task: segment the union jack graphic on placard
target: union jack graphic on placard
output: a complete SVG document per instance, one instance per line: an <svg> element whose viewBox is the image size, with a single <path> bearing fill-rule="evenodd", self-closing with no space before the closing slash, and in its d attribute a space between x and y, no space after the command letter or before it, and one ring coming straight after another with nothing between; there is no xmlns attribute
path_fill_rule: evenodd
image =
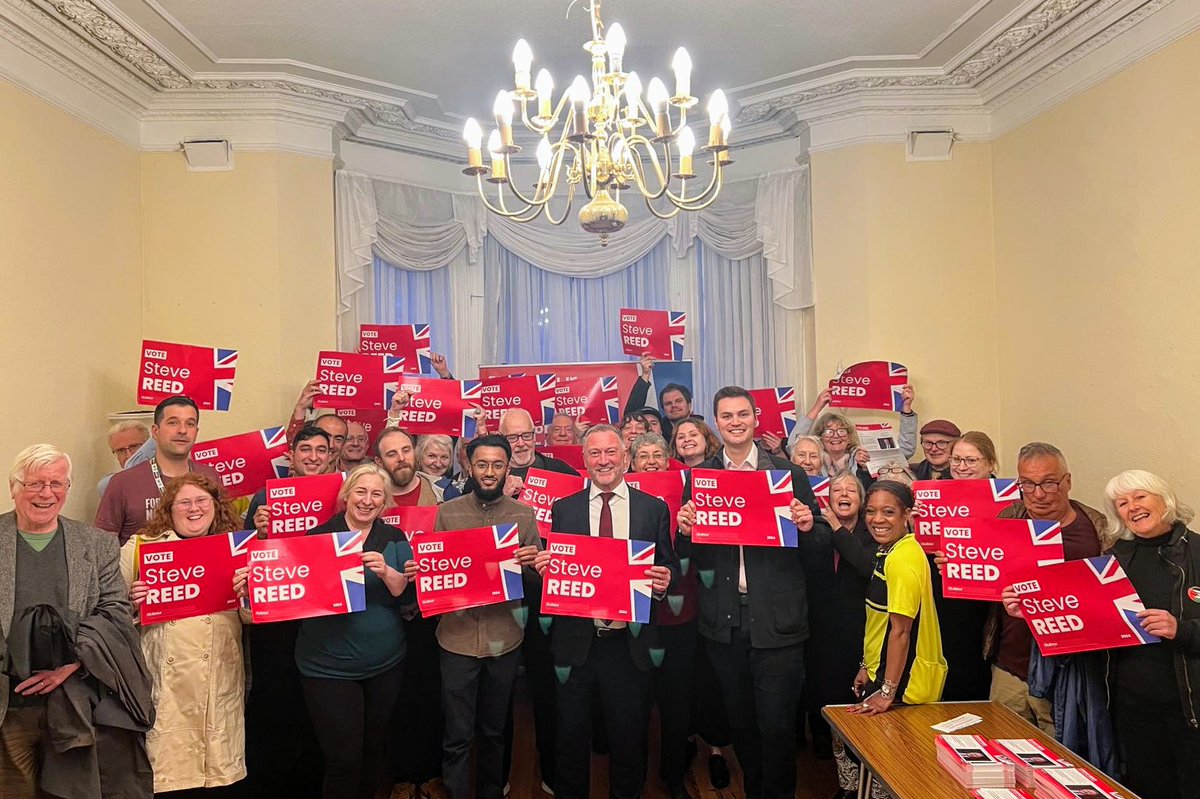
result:
<svg viewBox="0 0 1200 799"><path fill-rule="evenodd" d="M480 403L482 382L477 379L474 380L461 380L461 399L476 404ZM462 437L467 440L475 437L477 426L474 408L463 408L462 413Z"/></svg>
<svg viewBox="0 0 1200 799"><path fill-rule="evenodd" d="M907 382L908 376L907 368L901 364L889 362L888 371L888 375L892 380L893 384L898 380L903 382ZM899 413L903 407L903 397L900 388L894 385L892 392L892 410Z"/></svg>
<svg viewBox="0 0 1200 799"><path fill-rule="evenodd" d="M1129 629L1142 644L1157 643L1160 639L1156 636L1147 632L1141 625L1138 614L1146 609L1143 602L1135 592L1112 600L1114 606Z"/></svg>
<svg viewBox="0 0 1200 799"><path fill-rule="evenodd" d="M1020 490L1018 481L1014 478L990 478L993 499L997 502L1014 502L1021 498Z"/></svg>
<svg viewBox="0 0 1200 799"><path fill-rule="evenodd" d="M274 427L261 430L260 434L265 450L270 451L280 447L286 448L288 444L287 436L285 427ZM291 467L290 459L285 452L271 459L271 468L275 479L281 479L289 476Z"/></svg>
<svg viewBox="0 0 1200 799"><path fill-rule="evenodd" d="M811 488L820 508L824 509L829 507L830 497L830 478L826 476L821 476L809 476L809 483Z"/></svg>
<svg viewBox="0 0 1200 799"><path fill-rule="evenodd" d="M782 411L782 416L785 428L785 438L790 437L796 427L795 392L794 387L777 387L775 390L777 404L785 406L791 406Z"/></svg>
<svg viewBox="0 0 1200 799"><path fill-rule="evenodd" d="M231 404L234 380L232 371L226 377L223 370L235 370L237 365L239 351L230 349L214 348L214 374L213 393L214 410L223 411L229 410Z"/></svg>
<svg viewBox="0 0 1200 799"><path fill-rule="evenodd" d="M668 320L669 324L668 330L670 334L673 360L679 361L683 360L685 334L686 320L686 313L679 311L670 311Z"/></svg>
<svg viewBox="0 0 1200 799"><path fill-rule="evenodd" d="M1126 579L1126 575L1116 558L1111 556L1098 556L1084 559L1088 568L1095 576L1099 584L1104 585Z"/></svg>
<svg viewBox="0 0 1200 799"><path fill-rule="evenodd" d="M236 531L228 534L231 555L238 556L247 554L249 543L257 537L257 530L251 529L252 530Z"/></svg>
<svg viewBox="0 0 1200 799"><path fill-rule="evenodd" d="M348 612L362 611L366 608L364 567L360 564L340 571L339 576ZM361 551L366 539L368 531L346 531L334 533L331 537L335 554L339 556L349 555Z"/></svg>
<svg viewBox="0 0 1200 799"><path fill-rule="evenodd" d="M619 389L617 376L605 376L600 378L600 390L605 398L604 401L606 415L609 424L616 425L620 423L620 401L619 394L613 396Z"/></svg>
<svg viewBox="0 0 1200 799"><path fill-rule="evenodd" d="M434 373L431 357L431 344L430 325L427 323L411 324L413 350L416 356L415 371L426 374Z"/></svg>
<svg viewBox="0 0 1200 799"><path fill-rule="evenodd" d="M630 581L630 597L631 621L638 623L649 623L652 606L652 592L651 581L648 577L644 579L634 579ZM633 539L628 539L628 562L630 566L637 567L649 568L655 565L655 543Z"/></svg>
<svg viewBox="0 0 1200 799"><path fill-rule="evenodd" d="M1056 545L1061 546L1063 542L1060 522L1033 520L1027 520L1032 543L1036 546L1043 546L1052 547ZM1038 566L1044 566L1062 562L1061 556L1038 559Z"/></svg>
<svg viewBox="0 0 1200 799"><path fill-rule="evenodd" d="M798 546L798 529L792 520L790 508L782 508L778 507L774 509L776 520L776 531L778 535L778 545L782 547L789 547L794 548Z"/></svg>
<svg viewBox="0 0 1200 799"><path fill-rule="evenodd" d="M524 599L523 580L521 567L514 557L499 562L499 566L502 577L502 587L505 600ZM493 532L496 550L504 550L519 547L519 528L517 524L509 524L493 525Z"/></svg>
<svg viewBox="0 0 1200 799"><path fill-rule="evenodd" d="M390 408L395 393L399 390L400 378L390 379L388 376L404 374L405 357L383 355L383 372L384 376L383 387L384 391L383 408Z"/></svg>
<svg viewBox="0 0 1200 799"><path fill-rule="evenodd" d="M536 375L541 413L541 426L549 426L552 422L556 412L555 405L555 390L557 383L557 376L554 372Z"/></svg>
<svg viewBox="0 0 1200 799"><path fill-rule="evenodd" d="M771 494L793 494L792 475L790 471L782 470L769 470L763 473L767 476L769 490Z"/></svg>

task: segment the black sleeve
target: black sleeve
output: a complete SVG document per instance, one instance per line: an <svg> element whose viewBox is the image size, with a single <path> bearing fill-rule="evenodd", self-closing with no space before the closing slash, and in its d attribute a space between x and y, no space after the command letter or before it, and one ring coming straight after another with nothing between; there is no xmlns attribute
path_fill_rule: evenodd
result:
<svg viewBox="0 0 1200 799"><path fill-rule="evenodd" d="M851 531L840 527L832 532L832 543L844 562L848 563L854 571L864 578L870 578L875 568L875 554L878 546L866 531Z"/></svg>
<svg viewBox="0 0 1200 799"><path fill-rule="evenodd" d="M642 408L647 406L647 400L650 387L650 383L639 376L629 394L623 413L628 413Z"/></svg>
<svg viewBox="0 0 1200 799"><path fill-rule="evenodd" d="M671 543L669 509L664 502L656 499L653 504L655 515L656 538L655 565L664 566L671 572L670 582L666 593L679 584L680 576L680 566L677 554Z"/></svg>

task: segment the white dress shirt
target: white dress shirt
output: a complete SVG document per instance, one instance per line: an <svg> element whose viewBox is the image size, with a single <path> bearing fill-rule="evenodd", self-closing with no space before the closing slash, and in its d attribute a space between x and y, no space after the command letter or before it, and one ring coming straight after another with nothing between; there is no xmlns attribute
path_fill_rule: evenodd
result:
<svg viewBox="0 0 1200 799"><path fill-rule="evenodd" d="M727 450L722 450L725 469L737 471L757 471L758 451L757 445L752 445L746 459L740 463L735 463L730 459ZM738 592L744 594L748 592L748 587L744 556L744 547L739 546L739 563Z"/></svg>
<svg viewBox="0 0 1200 799"><path fill-rule="evenodd" d="M629 489L627 483L623 480L612 489L613 496L609 498L609 503L612 520L613 538L626 540L630 538ZM600 517L604 501L601 495L603 492L592 483L589 490L589 534L594 537L599 537ZM625 627L627 623L620 621L608 621L596 619L595 626L617 629Z"/></svg>

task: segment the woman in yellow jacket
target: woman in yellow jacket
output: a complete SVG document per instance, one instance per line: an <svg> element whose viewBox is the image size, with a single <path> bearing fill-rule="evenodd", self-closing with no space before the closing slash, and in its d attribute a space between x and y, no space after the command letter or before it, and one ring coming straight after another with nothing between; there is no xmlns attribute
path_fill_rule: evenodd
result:
<svg viewBox="0 0 1200 799"><path fill-rule="evenodd" d="M237 610L141 627L141 640L144 657L152 675L157 718L147 740L156 796L169 792L174 798L195 795L213 796L238 789L229 787L246 777L244 727L245 681L240 619ZM194 471L167 483L158 506L145 527L122 547L120 565L136 610L146 598L147 586L137 575L138 549L144 543L172 541L240 530L240 520L214 480Z"/></svg>

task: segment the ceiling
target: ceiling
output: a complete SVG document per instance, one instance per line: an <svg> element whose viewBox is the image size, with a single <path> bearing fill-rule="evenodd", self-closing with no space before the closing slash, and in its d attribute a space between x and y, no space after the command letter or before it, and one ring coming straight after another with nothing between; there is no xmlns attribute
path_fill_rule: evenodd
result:
<svg viewBox="0 0 1200 799"><path fill-rule="evenodd" d="M549 67L559 92L589 65L581 46L590 36L587 0L426 0L0 0L0 34L121 107L137 120L144 140L148 124L203 118L232 119L264 114L287 123L323 127L337 138L376 144L445 160L459 158L461 125L468 115L487 119L497 90L512 87L511 49L522 36L533 48L535 69ZM1168 6L1200 5L1184 0L862 0L854 1L604 0L604 23L621 22L629 40L624 64L647 80L656 74L672 85L669 61L676 46L687 46L693 61L693 94L703 97L718 87L726 90L733 109L734 143L743 146L803 135L811 126L867 114L949 119L991 113L1099 47L1107 45ZM1193 26L1200 24L1200 7L1185 18Z"/></svg>

